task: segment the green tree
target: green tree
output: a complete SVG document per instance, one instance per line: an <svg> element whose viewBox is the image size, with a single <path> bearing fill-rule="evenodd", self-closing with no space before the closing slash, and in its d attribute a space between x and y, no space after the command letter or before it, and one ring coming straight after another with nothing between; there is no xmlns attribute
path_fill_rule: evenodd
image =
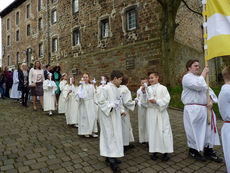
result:
<svg viewBox="0 0 230 173"><path fill-rule="evenodd" d="M161 20L161 30L162 50L162 55L163 75L163 82L168 86L175 86L176 82L175 75L175 43L174 39L175 35L175 31L178 25L175 21L176 21L176 16L177 12L182 0L157 0L161 5L162 9Z"/></svg>

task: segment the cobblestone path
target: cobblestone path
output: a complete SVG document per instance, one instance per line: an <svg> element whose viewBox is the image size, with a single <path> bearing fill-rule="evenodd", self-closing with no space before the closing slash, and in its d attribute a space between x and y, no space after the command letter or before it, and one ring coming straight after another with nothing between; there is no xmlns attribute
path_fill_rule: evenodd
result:
<svg viewBox="0 0 230 173"><path fill-rule="evenodd" d="M8 100L0 100L0 172L29 172L33 173L42 172L58 172L62 173L69 172L79 173L84 172L101 173L99 172L110 173L111 171L104 162L104 158L99 156L99 139L79 137L77 134L77 129L66 125L64 115L55 115L50 117L45 113L40 110L36 112L32 111L32 106L25 108L20 105L16 101L7 99ZM219 173L227 171L224 163L217 163L208 161L203 163L197 162L188 157L188 150L186 146L186 140L182 120L182 112L173 110L169 110L174 139L174 153L170 155L170 159L168 162L152 161L148 152L148 148L141 144L135 142L135 148L128 151L122 161L120 167L123 173L130 172L138 172L149 173L160 172L162 173L167 172L171 173L176 172L180 173L184 172L188 173L193 172L208 173L217 172ZM137 123L137 116L135 113L132 117L132 123L136 142L138 140ZM223 158L222 148L219 146L214 148ZM222 121L218 119L218 125L219 133L222 125Z"/></svg>

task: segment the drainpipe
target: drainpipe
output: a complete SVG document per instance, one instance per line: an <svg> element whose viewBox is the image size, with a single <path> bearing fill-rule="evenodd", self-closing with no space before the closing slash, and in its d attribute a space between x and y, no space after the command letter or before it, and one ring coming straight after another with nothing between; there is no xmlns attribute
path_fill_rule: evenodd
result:
<svg viewBox="0 0 230 173"><path fill-rule="evenodd" d="M50 64L50 55L51 57L50 50L50 27L49 22L50 22L49 7L49 0L47 0L46 7L47 7L47 11L46 15L47 19L47 26L46 30L47 40L47 50L48 64Z"/></svg>

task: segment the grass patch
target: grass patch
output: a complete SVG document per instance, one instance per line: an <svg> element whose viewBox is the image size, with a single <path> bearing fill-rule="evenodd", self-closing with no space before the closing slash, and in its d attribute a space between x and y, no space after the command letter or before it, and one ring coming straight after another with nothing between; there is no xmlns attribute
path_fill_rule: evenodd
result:
<svg viewBox="0 0 230 173"><path fill-rule="evenodd" d="M171 98L169 106L170 106L182 109L184 108L184 106L181 100L181 95L183 88L182 90L182 86L177 86L175 87L168 87L168 90L170 94ZM220 117L219 109L218 108L218 104L216 103L213 104L213 109L217 117ZM219 87L212 87L213 90L217 96L219 95L221 88Z"/></svg>

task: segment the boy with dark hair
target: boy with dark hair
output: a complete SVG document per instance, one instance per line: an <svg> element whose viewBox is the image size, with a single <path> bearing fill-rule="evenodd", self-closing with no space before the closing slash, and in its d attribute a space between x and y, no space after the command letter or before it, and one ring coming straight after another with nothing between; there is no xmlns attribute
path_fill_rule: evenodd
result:
<svg viewBox="0 0 230 173"><path fill-rule="evenodd" d="M143 100L145 104L147 103L148 104L147 111L147 124L148 132L149 148L149 152L153 154L151 158L152 160L156 160L158 158L157 153L163 153L161 161L168 161L169 159L168 153L172 153L173 151L173 139L170 122L169 117L167 110L168 105L170 101L170 96L168 92L167 88L159 83L159 74L156 72L151 72L149 76L149 81L150 85L148 88L146 85L142 88L142 92L147 94L144 98L144 95L142 100Z"/></svg>
<svg viewBox="0 0 230 173"><path fill-rule="evenodd" d="M125 116L126 114L123 107L121 103L121 94L119 88L120 85L122 81L123 74L119 71L116 70L111 72L111 81L101 89L101 93L98 99L98 104L100 108L99 110L100 130L100 155L104 157L106 157L106 163L110 165L111 169L114 171L118 171L120 170L118 166L118 164L122 162L116 158L124 157L123 145L122 134L121 115Z"/></svg>
<svg viewBox="0 0 230 173"><path fill-rule="evenodd" d="M225 82L226 83L222 86L220 94L219 93L218 104L221 116L224 121L224 124L221 130L221 135L223 147L224 154L227 170L229 173L230 171L230 131L230 66L227 67L223 69L225 70L222 71L222 75Z"/></svg>

